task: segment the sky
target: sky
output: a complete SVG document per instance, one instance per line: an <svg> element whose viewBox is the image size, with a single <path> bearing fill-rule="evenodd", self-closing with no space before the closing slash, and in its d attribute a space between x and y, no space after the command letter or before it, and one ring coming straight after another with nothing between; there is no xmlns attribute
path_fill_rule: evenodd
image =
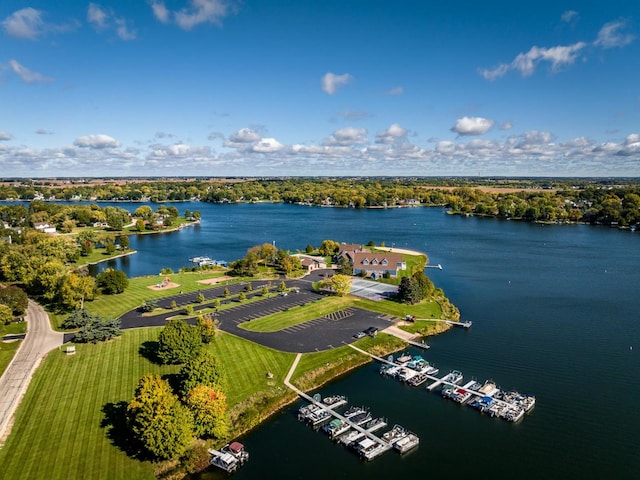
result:
<svg viewBox="0 0 640 480"><path fill-rule="evenodd" d="M636 0L513 1L347 0L179 0L0 1L0 177L283 176L640 176L640 2Z"/></svg>

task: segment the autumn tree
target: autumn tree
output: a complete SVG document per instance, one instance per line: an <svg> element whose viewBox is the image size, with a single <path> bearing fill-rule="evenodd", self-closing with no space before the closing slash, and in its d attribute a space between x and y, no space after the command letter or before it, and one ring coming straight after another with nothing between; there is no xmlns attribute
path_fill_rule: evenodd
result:
<svg viewBox="0 0 640 480"><path fill-rule="evenodd" d="M339 296L345 296L349 294L351 289L351 285L352 279L348 276L340 274L336 274L331 277L327 279L321 281L321 288L326 289L334 293Z"/></svg>
<svg viewBox="0 0 640 480"><path fill-rule="evenodd" d="M94 278L88 275L82 276L72 272L67 274L63 279L60 285L58 293L58 300L65 308L82 308L84 301L90 301L95 298L96 282Z"/></svg>
<svg viewBox="0 0 640 480"><path fill-rule="evenodd" d="M188 392L185 402L194 417L195 432L198 436L219 439L224 439L228 435L229 429L229 422L227 412L227 407L226 396L220 391L205 385L197 385Z"/></svg>
<svg viewBox="0 0 640 480"><path fill-rule="evenodd" d="M323 240L319 248L319 253L324 256L332 256L338 253L340 246L338 242L331 240Z"/></svg>
<svg viewBox="0 0 640 480"><path fill-rule="evenodd" d="M128 424L133 437L143 449L154 457L162 459L171 459L183 453L193 438L194 430L193 417L189 410L181 404L178 398L171 390L169 383L158 376L148 374L140 379L133 399L129 402L127 410Z"/></svg>

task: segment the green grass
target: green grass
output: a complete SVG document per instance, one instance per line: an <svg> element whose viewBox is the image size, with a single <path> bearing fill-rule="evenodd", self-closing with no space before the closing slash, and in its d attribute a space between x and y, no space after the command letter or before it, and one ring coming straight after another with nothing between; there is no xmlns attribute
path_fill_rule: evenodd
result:
<svg viewBox="0 0 640 480"><path fill-rule="evenodd" d="M354 302L353 306L385 314L393 315L402 319L407 315L414 315L419 318L441 318L442 314L442 310L440 304L436 301L432 299L424 301L416 305L409 305L387 300L378 301L378 302L362 298L354 298Z"/></svg>
<svg viewBox="0 0 640 480"><path fill-rule="evenodd" d="M123 293L112 295L100 295L93 301L87 301L84 305L90 312L98 314L106 318L117 318L128 311L141 305L144 300L164 297L177 294L181 291L190 292L215 287L197 282L201 280L223 276L227 272L223 271L206 270L199 272L175 273L175 274L129 278L129 285ZM149 288L160 282L167 276L175 283L179 284L180 288L153 290ZM54 327L58 328L66 316L49 312Z"/></svg>
<svg viewBox="0 0 640 480"><path fill-rule="evenodd" d="M157 340L160 328L126 330L123 336L112 341L95 345L77 345L77 353L73 356L67 356L57 349L50 353L37 371L17 413L12 432L0 453L3 478L20 479L96 478L105 479L153 479L154 464L134 459L112 444L101 424L104 420L103 407L132 399L138 381L145 373L174 374L180 369L176 366L158 366L140 355L139 350L144 342ZM230 407L261 391L275 390L282 398L293 395L283 386L283 380L294 358L293 354L278 352L226 334L220 334L209 347L224 364L228 377L228 401ZM267 379L266 372L272 372L273 378Z"/></svg>
<svg viewBox="0 0 640 480"><path fill-rule="evenodd" d="M6 343L1 341L0 342L0 376L1 376L11 361L21 343L21 340ZM12 323L8 325L4 325L0 326L0 337L10 334L21 334L26 332L26 323L22 322Z"/></svg>
<svg viewBox="0 0 640 480"><path fill-rule="evenodd" d="M316 301L306 305L293 307L285 311L283 311L244 323L239 325L239 327L247 330L258 332L273 332L315 319L348 307L353 303L351 297L327 297L319 301Z"/></svg>
<svg viewBox="0 0 640 480"><path fill-rule="evenodd" d="M159 374L176 373L177 367L160 367L140 356L138 352L143 342L156 339L160 329L135 329L127 332L121 337L110 342L93 345L78 345L75 356L67 356L57 349L51 352L36 372L17 412L12 432L0 453L0 460L5 478L54 479L63 478L154 479L152 464L131 459L120 449L112 446L101 423L104 419L102 410L105 405L130 400L140 377L149 372Z"/></svg>
<svg viewBox="0 0 640 480"><path fill-rule="evenodd" d="M427 336L436 334L449 329L451 327L444 322L437 322L426 320L418 320L414 323L410 323L399 328L410 333L417 334L421 336Z"/></svg>

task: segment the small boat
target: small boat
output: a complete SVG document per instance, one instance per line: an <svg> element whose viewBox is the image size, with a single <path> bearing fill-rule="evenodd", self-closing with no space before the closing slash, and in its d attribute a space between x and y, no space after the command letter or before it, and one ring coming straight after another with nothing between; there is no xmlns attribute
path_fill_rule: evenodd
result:
<svg viewBox="0 0 640 480"><path fill-rule="evenodd" d="M323 427L323 430L328 434L331 439L335 439L341 435L347 432L352 427L348 423L340 419L335 419Z"/></svg>
<svg viewBox="0 0 640 480"><path fill-rule="evenodd" d="M388 447L387 447L381 443L375 441L370 438L364 438L356 445L356 450L363 459L369 461L380 455L386 451Z"/></svg>
<svg viewBox="0 0 640 480"><path fill-rule="evenodd" d="M334 409L346 404L347 403L347 399L345 396L341 395L332 395L334 396L329 396L324 398L322 401L323 404L329 407Z"/></svg>
<svg viewBox="0 0 640 480"><path fill-rule="evenodd" d="M392 445L394 442L407 435L406 429L400 425L395 424L392 429L382 435L382 440Z"/></svg>
<svg viewBox="0 0 640 480"><path fill-rule="evenodd" d="M445 375L442 379L442 383L446 383L457 384L461 382L463 378L463 373L457 370L452 370L449 374Z"/></svg>
<svg viewBox="0 0 640 480"><path fill-rule="evenodd" d="M356 444L363 439L366 435L358 430L353 430L340 437L339 442L347 446L354 444Z"/></svg>
<svg viewBox="0 0 640 480"><path fill-rule="evenodd" d="M393 443L393 448L401 454L406 453L415 448L419 445L419 437L415 434L411 432L406 432L406 435L401 438L397 440Z"/></svg>
<svg viewBox="0 0 640 480"><path fill-rule="evenodd" d="M343 413L343 416L348 419L357 415L368 412L368 411L369 410L364 407L358 406L353 406Z"/></svg>
<svg viewBox="0 0 640 480"><path fill-rule="evenodd" d="M232 442L224 446L220 451L213 449L208 451L211 456L210 464L230 473L234 472L237 468L245 463L249 458L249 454L245 449L243 444L239 442Z"/></svg>

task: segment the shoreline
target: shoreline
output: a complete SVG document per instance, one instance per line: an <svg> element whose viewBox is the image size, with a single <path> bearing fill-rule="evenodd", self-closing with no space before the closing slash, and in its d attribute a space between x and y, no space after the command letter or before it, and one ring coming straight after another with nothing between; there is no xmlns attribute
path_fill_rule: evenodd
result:
<svg viewBox="0 0 640 480"><path fill-rule="evenodd" d="M128 252L123 252L123 253L93 262L89 262L85 264L79 266L76 268L82 268L90 265L93 266L111 260L127 256L132 255L137 253L137 250L132 250Z"/></svg>

